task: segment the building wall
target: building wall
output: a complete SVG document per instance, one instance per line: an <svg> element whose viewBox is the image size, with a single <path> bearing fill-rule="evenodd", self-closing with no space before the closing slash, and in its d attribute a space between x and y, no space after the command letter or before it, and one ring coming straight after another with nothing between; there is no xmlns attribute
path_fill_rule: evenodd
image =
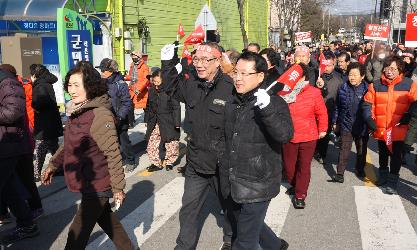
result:
<svg viewBox="0 0 418 250"><path fill-rule="evenodd" d="M218 27L221 38L221 45L227 49L232 48L239 50L243 49L243 44L239 22L239 15L236 1L228 0L149 0L145 1L129 0L123 0L123 29L131 31L133 46L133 50L141 50L141 42L138 37L136 25L139 19L145 17L150 30L150 35L147 45L147 52L149 56L148 64L152 66L160 64L160 50L163 45L172 42L176 39L176 35L178 24L181 21L184 26L186 36L194 30L194 23L204 4L209 5L218 23ZM245 11L246 28L248 33L249 42L258 42L262 47L266 47L268 43L268 0L247 0ZM114 56L121 65L121 49L114 49ZM113 43L118 47L118 40Z"/></svg>

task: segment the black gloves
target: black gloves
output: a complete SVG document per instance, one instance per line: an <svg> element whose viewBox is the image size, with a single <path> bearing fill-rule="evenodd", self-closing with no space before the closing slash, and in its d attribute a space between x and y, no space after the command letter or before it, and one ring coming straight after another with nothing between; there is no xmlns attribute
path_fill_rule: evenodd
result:
<svg viewBox="0 0 418 250"><path fill-rule="evenodd" d="M367 122L368 128L372 131L376 131L377 129L377 127L375 121L370 117L366 119L366 124Z"/></svg>
<svg viewBox="0 0 418 250"><path fill-rule="evenodd" d="M399 122L400 125L408 125L412 117L410 113L405 113L401 118Z"/></svg>

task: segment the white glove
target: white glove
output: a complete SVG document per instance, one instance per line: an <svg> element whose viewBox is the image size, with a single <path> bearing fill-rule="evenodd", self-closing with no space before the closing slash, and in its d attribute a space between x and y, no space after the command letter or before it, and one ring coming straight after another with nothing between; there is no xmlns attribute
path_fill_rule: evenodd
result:
<svg viewBox="0 0 418 250"><path fill-rule="evenodd" d="M164 61L170 60L174 57L174 53L175 45L173 44L166 44L161 50L161 60Z"/></svg>
<svg viewBox="0 0 418 250"><path fill-rule="evenodd" d="M181 63L178 63L178 65L177 63L175 67L179 75L182 71L182 67Z"/></svg>
<svg viewBox="0 0 418 250"><path fill-rule="evenodd" d="M257 100L254 106L258 106L261 110L262 109L268 106L270 102L270 96L265 89L258 89L256 93L253 95L257 97Z"/></svg>

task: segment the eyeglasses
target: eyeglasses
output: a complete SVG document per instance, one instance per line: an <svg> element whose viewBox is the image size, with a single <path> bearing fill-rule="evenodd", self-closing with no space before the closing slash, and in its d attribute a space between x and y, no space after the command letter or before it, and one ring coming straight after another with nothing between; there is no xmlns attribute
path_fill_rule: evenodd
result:
<svg viewBox="0 0 418 250"><path fill-rule="evenodd" d="M250 76L251 75L259 73L260 72L253 72L249 73L243 72L239 72L235 70L233 71L232 72L232 76L233 78L237 78L239 74L240 77L241 75L241 78Z"/></svg>
<svg viewBox="0 0 418 250"><path fill-rule="evenodd" d="M192 62L195 66L196 65L200 62L202 65L207 66L209 63L210 62L218 58L216 58L216 57L208 59L206 58L200 58L194 57L193 59L192 57Z"/></svg>

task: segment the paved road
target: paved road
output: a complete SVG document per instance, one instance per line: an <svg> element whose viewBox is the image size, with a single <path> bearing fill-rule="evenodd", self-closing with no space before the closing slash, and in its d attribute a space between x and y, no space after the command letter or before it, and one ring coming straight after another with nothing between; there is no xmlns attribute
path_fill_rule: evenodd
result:
<svg viewBox="0 0 418 250"><path fill-rule="evenodd" d="M355 156L353 147L345 183L339 184L328 182L335 170L337 159L337 150L331 144L327 163L324 167L313 160L312 165L312 175L307 201L307 207L303 210L294 210L289 197L283 193L288 185L283 182L282 191L271 203L266 220L276 233L288 241L291 249L368 249L408 250L416 248L416 196L417 192L416 173L416 153L407 156L408 164L401 168L399 190L399 195L391 196L383 194L381 190L372 184L376 177L378 159L376 142L372 140L369 144L367 172L368 181L358 180L353 173ZM131 137L136 143L135 149L139 157L139 165L134 173L127 175L127 198L125 203L117 213L132 241L142 249L162 250L173 249L179 229L178 214L181 204L184 178L175 171L160 171L149 175L144 169L150 164L144 152L145 145L141 140L146 127L140 123L131 132ZM7 249L64 249L68 228L75 213L80 196L69 192L66 188L62 177L56 177L51 187L39 186L46 214L37 221L42 234L38 237L24 240L11 246ZM221 227L223 220L220 214L220 207L214 194L210 194L199 219L203 225L197 248L203 250L219 249L222 242L222 232ZM88 249L114 249L113 245L103 234L97 225L92 234ZM14 224L0 226L0 236L10 231ZM185 165L184 155L179 161L178 166ZM183 148L185 143L182 138Z"/></svg>

